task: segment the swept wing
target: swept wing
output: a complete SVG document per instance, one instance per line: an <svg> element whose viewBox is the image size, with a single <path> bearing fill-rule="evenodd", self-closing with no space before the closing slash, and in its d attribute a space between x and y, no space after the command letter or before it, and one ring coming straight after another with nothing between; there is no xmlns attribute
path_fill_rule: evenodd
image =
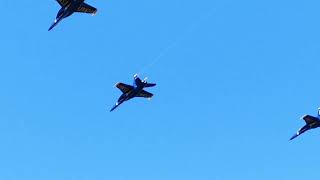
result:
<svg viewBox="0 0 320 180"><path fill-rule="evenodd" d="M81 3L83 4L75 11L78 12L85 13L94 14L92 15L96 14L97 10L97 9L85 3Z"/></svg>
<svg viewBox="0 0 320 180"><path fill-rule="evenodd" d="M148 92L144 90L142 90L139 94L138 93L136 97L141 97L148 98L152 98L153 96L153 94Z"/></svg>
<svg viewBox="0 0 320 180"><path fill-rule="evenodd" d="M59 6L64 7L68 5L71 1L72 0L55 0L61 5Z"/></svg>
<svg viewBox="0 0 320 180"><path fill-rule="evenodd" d="M127 93L133 89L134 87L133 86L122 83L118 83L117 82L116 87L122 91L122 93Z"/></svg>
<svg viewBox="0 0 320 180"><path fill-rule="evenodd" d="M318 119L314 117L309 115L306 115L301 118L308 124L310 124L318 120Z"/></svg>

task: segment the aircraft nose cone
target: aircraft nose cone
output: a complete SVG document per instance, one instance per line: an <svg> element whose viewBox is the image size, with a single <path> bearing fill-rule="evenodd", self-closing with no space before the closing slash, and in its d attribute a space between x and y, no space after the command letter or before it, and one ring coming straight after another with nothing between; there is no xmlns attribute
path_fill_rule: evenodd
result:
<svg viewBox="0 0 320 180"><path fill-rule="evenodd" d="M299 133L297 133L293 135L290 139L291 140L292 140L299 136Z"/></svg>
<svg viewBox="0 0 320 180"><path fill-rule="evenodd" d="M53 29L54 25L53 25L47 30L49 31Z"/></svg>

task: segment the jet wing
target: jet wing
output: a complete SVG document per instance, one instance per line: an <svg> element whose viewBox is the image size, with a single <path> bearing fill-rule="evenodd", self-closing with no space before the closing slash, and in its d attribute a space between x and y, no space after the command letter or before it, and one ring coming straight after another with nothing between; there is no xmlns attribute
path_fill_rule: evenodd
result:
<svg viewBox="0 0 320 180"><path fill-rule="evenodd" d="M85 3L81 3L83 4L81 5L80 6L76 11L77 12L85 13L94 14L92 15L96 14L97 10L97 9Z"/></svg>
<svg viewBox="0 0 320 180"><path fill-rule="evenodd" d="M301 118L308 124L310 124L318 120L318 118L308 115L306 115Z"/></svg>
<svg viewBox="0 0 320 180"><path fill-rule="evenodd" d="M68 5L66 4L69 4L71 0L55 0L61 5L59 6L64 7Z"/></svg>
<svg viewBox="0 0 320 180"><path fill-rule="evenodd" d="M153 94L148 92L144 90L143 90L135 97L141 97L148 98L152 98L153 96Z"/></svg>
<svg viewBox="0 0 320 180"><path fill-rule="evenodd" d="M133 86L121 83L117 83L116 86L116 87L122 91L122 93L127 93L133 89Z"/></svg>

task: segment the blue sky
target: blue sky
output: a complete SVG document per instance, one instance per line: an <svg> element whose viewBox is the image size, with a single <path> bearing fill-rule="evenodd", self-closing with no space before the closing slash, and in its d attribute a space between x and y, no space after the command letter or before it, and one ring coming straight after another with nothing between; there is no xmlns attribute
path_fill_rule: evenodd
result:
<svg viewBox="0 0 320 180"><path fill-rule="evenodd" d="M298 118L305 114L315 115L319 104L319 68L320 47L319 2L314 0L308 1L276 1L232 0L222 1L202 0L197 2L188 0L136 1L107 1L87 0L88 3L98 8L98 14L94 17L89 15L75 14L62 22L51 32L47 31L60 7L54 0L40 1L36 4L28 1L17 1L1 0L0 5L2 9L0 79L0 143L0 179L13 180L96 180L108 179L119 180L177 180L222 180L239 179L243 180L298 179L314 179L318 178L316 171L320 157L315 153L320 147L320 130L313 130L291 142L287 141L292 134L305 123ZM142 78L148 76L150 82L156 82L158 86L149 90L156 95L151 101L136 99L125 103L111 114L109 110L114 104L121 92L112 86L117 82L131 83L134 73L139 73Z"/></svg>

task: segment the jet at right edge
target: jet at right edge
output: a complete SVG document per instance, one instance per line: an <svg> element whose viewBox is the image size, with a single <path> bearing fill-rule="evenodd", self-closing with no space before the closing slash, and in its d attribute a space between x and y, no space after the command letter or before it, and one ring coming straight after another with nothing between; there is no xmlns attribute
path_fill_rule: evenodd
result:
<svg viewBox="0 0 320 180"><path fill-rule="evenodd" d="M59 4L61 7L61 8L58 13L54 22L50 27L48 31L49 31L53 28L63 19L73 14L74 12L87 13L94 15L97 11L97 9L85 3L84 4L84 0L56 0Z"/></svg>
<svg viewBox="0 0 320 180"><path fill-rule="evenodd" d="M318 108L318 116L316 117L310 115L306 115L301 118L302 119L306 122L306 125L299 129L296 134L295 134L289 139L291 140L295 139L297 137L307 131L311 129L312 129L320 127L320 108Z"/></svg>

